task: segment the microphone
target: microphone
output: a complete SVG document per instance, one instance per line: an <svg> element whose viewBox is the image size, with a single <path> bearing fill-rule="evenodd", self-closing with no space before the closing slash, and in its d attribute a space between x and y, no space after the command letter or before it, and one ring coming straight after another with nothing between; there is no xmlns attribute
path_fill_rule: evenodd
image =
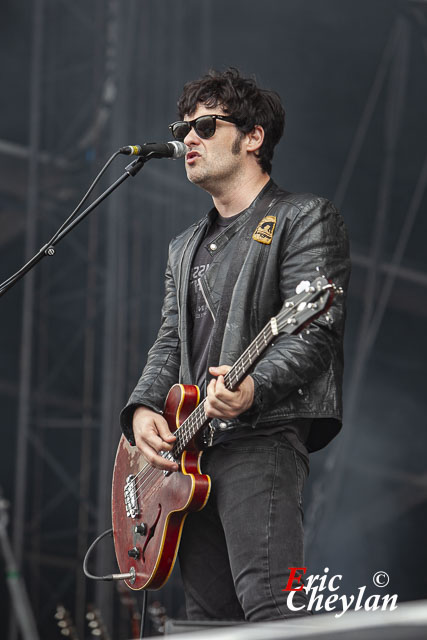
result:
<svg viewBox="0 0 427 640"><path fill-rule="evenodd" d="M188 147L183 142L177 141L171 141L166 143L148 143L141 145L131 145L122 147L118 150L122 154L129 155L133 155L146 158L146 159L157 158L172 158L177 159L185 156L188 151Z"/></svg>

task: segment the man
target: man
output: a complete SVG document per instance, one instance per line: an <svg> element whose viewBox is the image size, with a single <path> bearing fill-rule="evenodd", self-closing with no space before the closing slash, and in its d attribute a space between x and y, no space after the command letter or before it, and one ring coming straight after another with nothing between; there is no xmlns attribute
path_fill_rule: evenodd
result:
<svg viewBox="0 0 427 640"><path fill-rule="evenodd" d="M324 447L341 427L342 336L344 325L344 296L337 297L330 312L332 322L321 316L311 326L309 332L294 336L281 334L235 391L225 389L224 375L271 317L277 313L301 280L313 280L320 272L346 290L349 272L348 245L343 220L330 202L310 194L291 194L278 188L270 178L273 151L284 130L284 111L277 93L260 89L253 80L242 77L235 68L221 73L213 72L185 86L178 105L181 120L170 126L173 135L187 144L186 169L188 179L211 194L214 206L210 213L171 242L161 327L141 377L121 416L124 433L141 451L148 462L161 469L176 471L179 466L158 454L171 449L175 440L161 414L167 392L174 383L198 384L206 398L205 413L211 420L201 470L211 476L212 490L206 508L186 517L179 554L189 618L257 621L305 614L306 592L297 590L290 609L285 589L292 567L303 567L302 491L308 471L308 452Z"/></svg>

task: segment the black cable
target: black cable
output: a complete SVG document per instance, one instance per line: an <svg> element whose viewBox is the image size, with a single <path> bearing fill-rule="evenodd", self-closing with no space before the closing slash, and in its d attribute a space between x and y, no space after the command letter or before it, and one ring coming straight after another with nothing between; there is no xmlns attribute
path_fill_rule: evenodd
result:
<svg viewBox="0 0 427 640"><path fill-rule="evenodd" d="M120 155L120 151L116 151L109 159L90 185L89 189L72 212L47 243L41 248L47 251L53 244L64 228L68 225L78 212L93 190L108 167L115 158ZM21 275L26 273L32 265L35 259L38 254L36 254L24 265L16 272L6 280L0 284L0 294L10 284L17 280Z"/></svg>
<svg viewBox="0 0 427 640"><path fill-rule="evenodd" d="M72 219L77 213L103 175L108 167L115 158L121 154L119 150L112 155L98 174L90 186L88 190L76 207L70 215L52 237L47 244L52 244L60 233Z"/></svg>
<svg viewBox="0 0 427 640"><path fill-rule="evenodd" d="M102 539L108 535L113 533L113 529L110 528L98 536L92 543L89 547L85 555L83 562L83 570L87 578L93 579L94 580L111 581L115 578L114 574L107 575L103 576L96 576L90 573L87 567L88 561L91 554L94 548L100 541ZM144 630L146 613L147 603L147 591L143 589L143 596L141 616L140 635L141 640L144 636Z"/></svg>
<svg viewBox="0 0 427 640"><path fill-rule="evenodd" d="M113 529L110 528L98 536L92 543L89 547L85 555L83 563L83 570L86 576L87 577L94 580L112 581L114 579L112 574L104 576L96 576L90 573L87 567L88 560L91 553L94 548L99 541L106 536L113 533Z"/></svg>

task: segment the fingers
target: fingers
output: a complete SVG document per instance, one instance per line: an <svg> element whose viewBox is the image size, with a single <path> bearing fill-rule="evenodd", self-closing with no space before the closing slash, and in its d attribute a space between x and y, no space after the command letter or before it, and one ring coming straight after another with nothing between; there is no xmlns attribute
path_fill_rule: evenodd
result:
<svg viewBox="0 0 427 640"><path fill-rule="evenodd" d="M161 415L155 414L153 419L157 433L158 437L162 440L162 450L171 450L175 441L176 441L176 437L170 430L167 422Z"/></svg>
<svg viewBox="0 0 427 640"><path fill-rule="evenodd" d="M227 365L220 365L222 366L214 367L209 367L209 372L213 375L215 376L224 375L231 369L231 367Z"/></svg>
<svg viewBox="0 0 427 640"><path fill-rule="evenodd" d="M133 418L133 429L147 439L149 443L158 448L160 447L165 450L171 450L172 446L176 439L175 435L171 433L167 421L159 414L145 407L140 407L135 410Z"/></svg>
<svg viewBox="0 0 427 640"><path fill-rule="evenodd" d="M133 424L135 443L147 461L153 466L160 469L171 471L176 471L178 468L178 464L164 458L159 454L163 451L171 451L176 438L170 431L166 420L158 414L150 410L141 407L136 410L134 415ZM140 409L145 409L145 411L140 411Z"/></svg>
<svg viewBox="0 0 427 640"><path fill-rule="evenodd" d="M218 376L217 380L213 379L209 384L207 390L207 396L205 404L205 413L207 417L214 418L235 418L252 406L254 395L254 383L251 376L247 376L233 392L226 388L224 382L224 375L231 368L225 365L220 367L214 367L210 368L211 373ZM220 369L223 373L219 374Z"/></svg>
<svg viewBox="0 0 427 640"><path fill-rule="evenodd" d="M221 402L228 405L233 405L235 401L236 397L236 391L231 391L226 388L224 383L224 379L223 375L219 375L217 379L210 382L208 386L208 391L212 399L216 399Z"/></svg>
<svg viewBox="0 0 427 640"><path fill-rule="evenodd" d="M214 396L227 404L233 404L235 400L235 392L231 392L225 387L224 378L225 374L232 368L227 365L222 365L217 367L209 367L209 370L212 375L217 376L217 380L212 379L208 387L208 391L210 386L211 396L213 391Z"/></svg>
<svg viewBox="0 0 427 640"><path fill-rule="evenodd" d="M220 375L217 380L211 380L207 389L207 397L205 405L205 412L208 417L212 417L233 418L240 414L240 396L239 391L234 392L228 391L224 385L224 379L222 375Z"/></svg>

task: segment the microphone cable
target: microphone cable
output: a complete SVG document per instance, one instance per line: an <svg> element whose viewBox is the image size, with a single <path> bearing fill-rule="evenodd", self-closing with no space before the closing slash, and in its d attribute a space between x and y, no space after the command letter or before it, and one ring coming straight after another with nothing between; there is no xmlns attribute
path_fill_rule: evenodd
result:
<svg viewBox="0 0 427 640"><path fill-rule="evenodd" d="M93 190L109 166L116 157L121 154L119 150L110 157L93 181L90 186L86 193L73 211L69 216L59 228L49 241L48 244L52 244L56 239L61 232L75 216L78 212Z"/></svg>
<svg viewBox="0 0 427 640"><path fill-rule="evenodd" d="M116 157L121 154L119 150L110 157L93 181L85 194L73 211L51 238L42 248L45 252L49 252L49 249L60 233L69 224L79 211L109 166ZM39 254L35 254L29 261L10 277L0 284L0 295L16 280L27 272L31 266L35 257Z"/></svg>

